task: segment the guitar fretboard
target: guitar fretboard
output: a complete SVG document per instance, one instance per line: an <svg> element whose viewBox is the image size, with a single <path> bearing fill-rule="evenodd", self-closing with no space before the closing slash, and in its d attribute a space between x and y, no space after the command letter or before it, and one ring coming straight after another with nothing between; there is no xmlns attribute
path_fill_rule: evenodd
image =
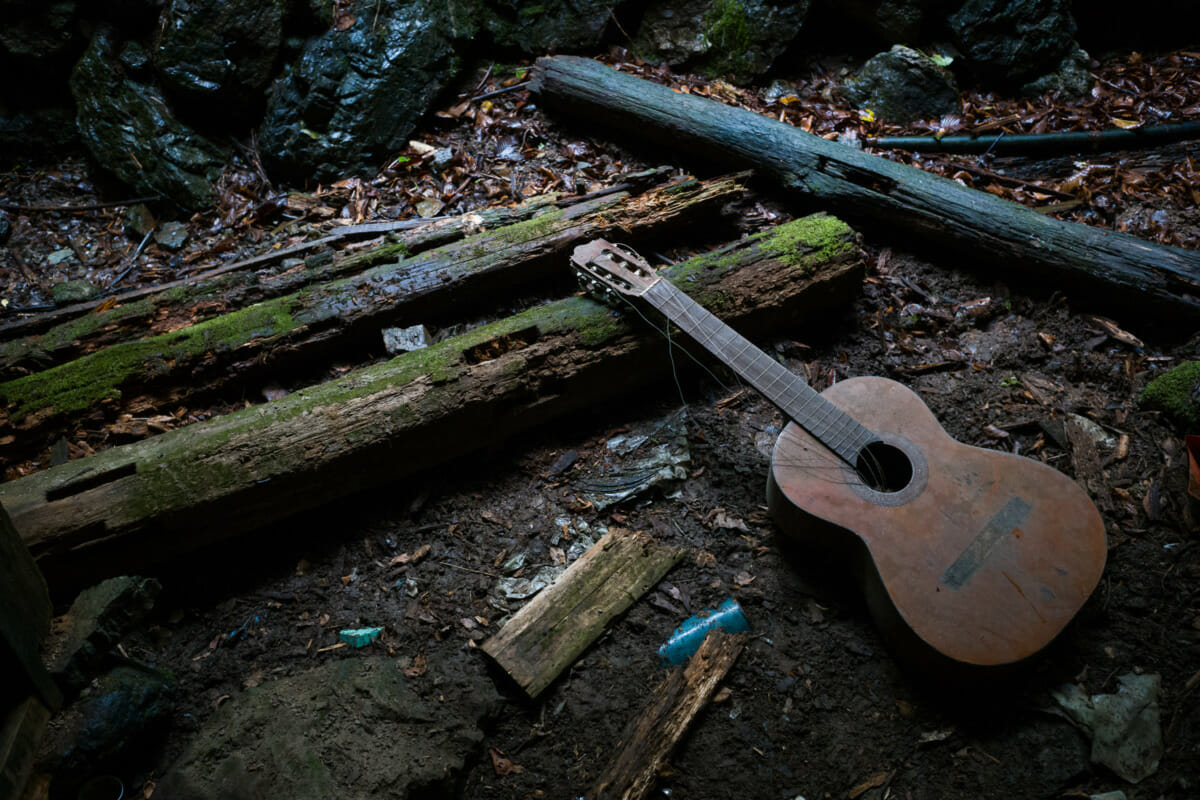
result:
<svg viewBox="0 0 1200 800"><path fill-rule="evenodd" d="M643 298L749 383L788 416L851 466L855 465L861 449L876 438L873 433L815 391L803 380L757 348L749 341L721 321L665 279L657 281L642 294Z"/></svg>

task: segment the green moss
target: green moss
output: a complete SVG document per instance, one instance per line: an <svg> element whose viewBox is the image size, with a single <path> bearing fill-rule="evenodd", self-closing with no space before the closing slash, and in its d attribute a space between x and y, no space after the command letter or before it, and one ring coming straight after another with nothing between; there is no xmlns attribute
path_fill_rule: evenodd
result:
<svg viewBox="0 0 1200 800"><path fill-rule="evenodd" d="M1163 411L1190 431L1200 431L1200 403L1197 402L1195 394L1200 385L1200 361L1190 361L1177 366L1150 382L1143 390L1140 397L1140 404L1146 409Z"/></svg>
<svg viewBox="0 0 1200 800"><path fill-rule="evenodd" d="M747 52L753 44L751 29L747 22L746 11L740 0L716 0L711 7L705 21L706 26L705 35L716 53L721 55L709 62L708 71L710 75L738 73L749 68Z"/></svg>
<svg viewBox="0 0 1200 800"><path fill-rule="evenodd" d="M530 219L500 228L491 233L478 234L482 238L486 239L492 237L513 244L520 244L546 236L563 215L561 209L552 209Z"/></svg>
<svg viewBox="0 0 1200 800"><path fill-rule="evenodd" d="M853 256L858 252L852 229L838 218L822 214L814 214L791 222L762 233L765 250L787 265L807 270L818 264L827 263L846 256Z"/></svg>
<svg viewBox="0 0 1200 800"><path fill-rule="evenodd" d="M31 412L52 407L57 414L67 414L85 410L103 401L121 397L121 386L132 379L164 373L180 360L192 359L210 351L232 349L259 337L280 335L295 328L287 298L255 305L178 331L134 341L117 344L47 370L0 384L0 399L13 406L11 414L17 420Z"/></svg>

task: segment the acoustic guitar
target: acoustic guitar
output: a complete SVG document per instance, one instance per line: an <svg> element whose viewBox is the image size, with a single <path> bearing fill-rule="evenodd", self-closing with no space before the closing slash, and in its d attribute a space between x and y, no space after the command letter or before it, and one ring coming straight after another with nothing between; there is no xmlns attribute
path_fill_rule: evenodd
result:
<svg viewBox="0 0 1200 800"><path fill-rule="evenodd" d="M646 302L724 363L790 418L774 447L767 489L769 509L782 530L811 544L840 549L850 560L874 618L900 656L927 668L973 667L969 672L989 672L1025 660L1049 644L1077 613L1097 584L1105 564L1106 542L1102 518L1084 491L1071 479L1041 462L967 445L951 439L916 393L897 382L875 376L842 380L820 394L663 278L631 250L598 240L576 247L571 262L589 288Z"/></svg>

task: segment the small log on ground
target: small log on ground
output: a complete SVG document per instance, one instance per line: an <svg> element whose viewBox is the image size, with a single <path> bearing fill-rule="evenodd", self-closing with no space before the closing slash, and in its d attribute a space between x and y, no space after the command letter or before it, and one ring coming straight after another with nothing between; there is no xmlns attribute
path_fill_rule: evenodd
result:
<svg viewBox="0 0 1200 800"><path fill-rule="evenodd" d="M587 795L588 800L640 800L653 788L659 768L666 761L692 721L708 702L717 686L736 660L748 637L744 634L730 635L720 630L714 630L708 634L701 646L684 667L675 669L658 689L643 712L628 725L622 736L619 750L599 780Z"/></svg>
<svg viewBox="0 0 1200 800"><path fill-rule="evenodd" d="M483 448L573 411L591 408L669 378L671 368L664 342L651 338L638 318L630 321L580 295L541 306L272 402L109 450L0 485L0 499L55 591L78 581L92 582L320 506L360 490L388 483ZM859 292L863 271L856 235L838 219L817 215L788 223L719 251L673 266L666 272L678 285L750 337L782 324L827 319Z"/></svg>
<svg viewBox="0 0 1200 800"><path fill-rule="evenodd" d="M310 372L334 357L365 360L383 353L381 328L425 323L452 307L457 309L511 293L516 285L560 281L568 247L583 237L651 235L672 224L697 223L744 190L735 177L703 182L691 180L655 189L634 198L622 192L562 209L552 208L530 220L473 235L450 245L368 269L362 273L257 304L180 330L116 344L61 365L0 384L0 435L12 432L34 448L42 446L74 416L103 410L112 419L122 412L144 417L170 413L198 394L212 398L231 386L237 396L254 396L253 381L268 382L295 365ZM383 249L395 257L401 245L386 245Z"/></svg>
<svg viewBox="0 0 1200 800"><path fill-rule="evenodd" d="M550 586L541 592L506 623L498 633L485 641L482 647L530 697L536 697L606 629L609 623L659 581L684 554L684 549L657 544L648 534L613 528L575 562Z"/></svg>
<svg viewBox="0 0 1200 800"><path fill-rule="evenodd" d="M688 149L718 163L750 166L833 213L915 234L983 262L1048 280L1073 294L1091 292L1123 307L1134 304L1193 318L1200 312L1200 252L1156 245L1133 236L1054 219L1030 209L929 173L829 141L774 120L621 73L587 58L560 56L537 60L530 89L546 104L577 113L591 121L620 128L643 140L657 141L675 150Z"/></svg>

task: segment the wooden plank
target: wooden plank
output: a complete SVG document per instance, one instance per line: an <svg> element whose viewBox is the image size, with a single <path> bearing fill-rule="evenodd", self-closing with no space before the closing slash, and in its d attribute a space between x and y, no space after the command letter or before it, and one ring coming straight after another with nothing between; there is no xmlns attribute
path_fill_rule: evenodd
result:
<svg viewBox="0 0 1200 800"><path fill-rule="evenodd" d="M58 691L40 659L39 648L49 629L52 608L48 589L44 578L26 546L18 535L4 507L0 504L0 673L8 677L0 683L0 712L32 691L48 706L56 709L61 699Z"/></svg>
<svg viewBox="0 0 1200 800"><path fill-rule="evenodd" d="M558 418L670 380L671 367L666 346L634 315L623 316L580 296L542 305L455 337L271 402L109 450L0 485L0 498L55 592L143 569L155 562L442 464ZM815 214L666 269L665 275L750 337L779 326L826 322L861 290L862 263L856 234L839 220Z"/></svg>
<svg viewBox="0 0 1200 800"><path fill-rule="evenodd" d="M7 710L0 708L0 800L16 800L23 796L26 783L32 771L39 744L50 716L49 710L35 697L28 698Z"/></svg>
<svg viewBox="0 0 1200 800"><path fill-rule="evenodd" d="M676 668L660 686L643 712L628 725L622 736L617 754L609 763L601 777L587 795L588 800L640 800L652 789L659 769L666 761L693 720L708 702L717 686L736 660L748 637L744 634L730 635L718 629L708 634L701 646L684 667Z"/></svg>
<svg viewBox="0 0 1200 800"><path fill-rule="evenodd" d="M536 697L602 633L613 619L622 613L668 572L684 554L684 549L657 544L648 534L613 528L550 585L512 617L498 633L485 641L481 648L498 663L530 697Z"/></svg>
<svg viewBox="0 0 1200 800"><path fill-rule="evenodd" d="M788 189L851 221L868 220L895 232L969 256L968 266L978 262L1002 269L1005 279L1013 271L1071 292L1073 297L1093 296L1125 311L1132 305L1193 319L1200 313L1200 252L1158 245L1131 235L1055 219L1037 211L924 171L875 156L760 115L643 80L585 58L558 56L537 59L530 87L544 104L570 111L596 123L627 132L639 142L656 141L675 152L689 151L711 163L753 168Z"/></svg>

